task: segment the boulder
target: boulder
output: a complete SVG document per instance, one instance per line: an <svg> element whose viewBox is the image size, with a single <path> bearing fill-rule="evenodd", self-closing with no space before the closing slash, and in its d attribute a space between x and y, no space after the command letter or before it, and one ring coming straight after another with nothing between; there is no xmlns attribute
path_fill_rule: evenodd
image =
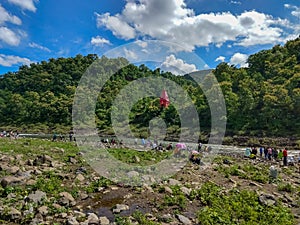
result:
<svg viewBox="0 0 300 225"><path fill-rule="evenodd" d="M109 219L106 217L104 216L99 218L100 225L109 225L110 223Z"/></svg>
<svg viewBox="0 0 300 225"><path fill-rule="evenodd" d="M116 208L113 209L113 212L116 213L120 213L122 211L129 210L129 206L124 204L118 204L117 203Z"/></svg>
<svg viewBox="0 0 300 225"><path fill-rule="evenodd" d="M177 217L179 221L183 224L187 225L191 225L192 223L192 221L188 218L182 215L178 214Z"/></svg>
<svg viewBox="0 0 300 225"><path fill-rule="evenodd" d="M9 176L5 176L7 177L3 177L1 181L1 186L4 188L8 186L13 185L20 184L24 179L23 177Z"/></svg>
<svg viewBox="0 0 300 225"><path fill-rule="evenodd" d="M62 197L59 200L59 204L66 206L74 206L76 204L75 200L71 194L67 192L61 192L59 195Z"/></svg>
<svg viewBox="0 0 300 225"><path fill-rule="evenodd" d="M29 200L39 204L40 202L41 204L42 199L46 198L46 193L38 190L34 193L32 193L28 195L28 198Z"/></svg>

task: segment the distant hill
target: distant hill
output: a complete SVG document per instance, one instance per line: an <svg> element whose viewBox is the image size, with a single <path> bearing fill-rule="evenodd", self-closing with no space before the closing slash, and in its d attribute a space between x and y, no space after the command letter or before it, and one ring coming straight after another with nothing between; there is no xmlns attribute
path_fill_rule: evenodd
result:
<svg viewBox="0 0 300 225"><path fill-rule="evenodd" d="M110 116L112 102L121 89L134 80L144 77L162 76L175 82L186 90L195 105L199 115L201 128L204 133L210 133L210 112L205 95L196 83L191 79L191 75L176 76L168 72L161 72L160 69L152 70L143 65L137 66L128 63L127 59L109 59L105 57L100 58L96 55L92 54L85 56L79 55L69 58L59 58L32 64L28 66L21 66L17 72L10 72L3 75L0 79L0 129L16 129L26 131L42 132L67 131L72 128L71 116L74 93L82 75L93 62L100 60L103 67L107 66L128 65L123 68L111 79L105 85L104 91L99 96L96 111L96 120L99 130L104 133L113 134ZM222 62L213 70L205 70L197 72L197 76L205 76L212 72L216 77L223 92L226 104L227 114L227 135L279 136L295 136L300 135L300 38L288 42L283 46L276 45L272 49L264 50L250 56L248 60L249 68L237 68ZM181 124L176 109L172 104L166 109L161 111L158 98L145 98L134 105L130 117L130 126L137 135L147 136L149 121L157 116L164 118L169 135L177 135Z"/></svg>

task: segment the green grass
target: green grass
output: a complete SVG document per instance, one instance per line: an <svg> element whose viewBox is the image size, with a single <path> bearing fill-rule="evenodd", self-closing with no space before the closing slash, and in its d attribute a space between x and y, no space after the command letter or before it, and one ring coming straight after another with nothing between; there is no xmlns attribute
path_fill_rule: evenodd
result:
<svg viewBox="0 0 300 225"><path fill-rule="evenodd" d="M265 225L273 224L280 225L290 225L294 224L294 219L292 214L289 209L282 206L280 202L273 206L265 206L259 203L258 196L255 192L251 191L233 189L227 192L218 186L209 182L204 184L198 192L196 197L202 202L202 206L198 213L199 225L209 225L213 224L220 225L250 225L254 224Z"/></svg>
<svg viewBox="0 0 300 225"><path fill-rule="evenodd" d="M240 163L237 162L232 159L230 160L230 158L228 159L233 163L230 165L225 165L221 162L223 162L222 157L219 157L214 161L218 164L215 169L220 173L225 175L226 178L229 178L231 176L237 176L242 179L245 179L255 181L264 184L269 182L269 169L268 167L264 165L260 165L260 167L255 166L251 164L247 161ZM226 158L227 160L227 157L223 158L225 159Z"/></svg>

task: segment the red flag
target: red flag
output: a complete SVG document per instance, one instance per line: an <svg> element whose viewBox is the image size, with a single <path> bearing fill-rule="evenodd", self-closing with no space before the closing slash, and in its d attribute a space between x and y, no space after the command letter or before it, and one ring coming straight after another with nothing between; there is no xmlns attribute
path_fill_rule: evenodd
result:
<svg viewBox="0 0 300 225"><path fill-rule="evenodd" d="M168 95L166 91L167 90L163 90L160 97L160 106L167 108L170 103Z"/></svg>

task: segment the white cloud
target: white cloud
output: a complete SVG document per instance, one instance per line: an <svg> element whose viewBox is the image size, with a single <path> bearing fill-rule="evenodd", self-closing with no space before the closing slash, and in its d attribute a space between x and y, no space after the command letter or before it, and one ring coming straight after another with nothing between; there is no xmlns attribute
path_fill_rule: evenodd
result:
<svg viewBox="0 0 300 225"><path fill-rule="evenodd" d="M243 4L239 1L231 1L230 4L242 5L240 4Z"/></svg>
<svg viewBox="0 0 300 225"><path fill-rule="evenodd" d="M230 64L235 65L239 65L241 67L248 67L247 61L248 57L248 55L239 53L235 53L231 58L230 60Z"/></svg>
<svg viewBox="0 0 300 225"><path fill-rule="evenodd" d="M21 25L22 23L21 19L16 16L12 15L6 11L6 9L1 6L1 3L0 6L0 24L4 24L5 22L9 22L17 25Z"/></svg>
<svg viewBox="0 0 300 225"><path fill-rule="evenodd" d="M112 31L115 36L126 39L133 39L142 36L148 37L156 39L174 42L184 46L186 50L193 51L196 47L213 45L220 46L227 41L235 41L238 45L245 46L250 46L260 44L272 44L277 43L283 40L285 33L283 29L288 25L288 21L283 19L273 18L272 16L254 11L247 11L237 15L227 12L200 14L196 15L195 12L187 7L183 0L168 0L170 1L154 0L149 1L143 0L128 0L122 12L115 15L105 14L97 15L97 23L98 27L103 26Z"/></svg>
<svg viewBox="0 0 300 225"><path fill-rule="evenodd" d="M160 66L162 70L171 72L176 75L182 74L181 75L187 74L193 72L197 70L195 65L186 63L181 59L178 59L174 56L176 55L171 54L171 55L166 57L165 61Z"/></svg>
<svg viewBox="0 0 300 225"><path fill-rule="evenodd" d="M0 65L8 67L15 65L22 64L28 65L34 62L32 62L32 61L27 58L23 58L18 56L8 55L0 54Z"/></svg>
<svg viewBox="0 0 300 225"><path fill-rule="evenodd" d="M104 38L99 37L101 36L95 36L97 37L92 37L91 42L92 45L98 46L102 46L104 44L111 44L110 41Z"/></svg>
<svg viewBox="0 0 300 225"><path fill-rule="evenodd" d="M137 40L136 42L140 47L145 48L149 45L148 44L146 41Z"/></svg>
<svg viewBox="0 0 300 225"><path fill-rule="evenodd" d="M51 50L49 48L45 47L33 42L31 42L30 44L29 42L29 47L34 48L36 48L47 52L51 52Z"/></svg>
<svg viewBox="0 0 300 225"><path fill-rule="evenodd" d="M206 64L204 65L204 69L210 69L210 66Z"/></svg>
<svg viewBox="0 0 300 225"><path fill-rule="evenodd" d="M36 6L35 8L34 2L37 2L33 0L9 0L7 1L18 6L25 10L33 11L34 13L36 10Z"/></svg>
<svg viewBox="0 0 300 225"><path fill-rule="evenodd" d="M2 41L10 45L15 46L19 45L20 41L20 37L14 32L10 29L6 27L0 27L0 41Z"/></svg>
<svg viewBox="0 0 300 225"><path fill-rule="evenodd" d="M130 61L132 60L136 60L138 57L137 55L134 51L130 50L126 49L128 48L124 48L125 58Z"/></svg>
<svg viewBox="0 0 300 225"><path fill-rule="evenodd" d="M112 16L111 17L109 13L107 13L100 15L101 14L96 14L97 16L97 26L99 27L103 25L105 25L107 28L108 29L112 31L114 35L118 36L125 39L131 39L135 37L135 30L129 25L125 22L124 22L120 16L121 15Z"/></svg>
<svg viewBox="0 0 300 225"><path fill-rule="evenodd" d="M218 62L219 61L224 62L225 61L225 57L224 56L220 56L214 60L216 61L214 62Z"/></svg>
<svg viewBox="0 0 300 225"><path fill-rule="evenodd" d="M293 9L294 10L290 13L294 16L300 18L300 7L299 7L292 5L288 4L284 4L284 7L289 9Z"/></svg>

